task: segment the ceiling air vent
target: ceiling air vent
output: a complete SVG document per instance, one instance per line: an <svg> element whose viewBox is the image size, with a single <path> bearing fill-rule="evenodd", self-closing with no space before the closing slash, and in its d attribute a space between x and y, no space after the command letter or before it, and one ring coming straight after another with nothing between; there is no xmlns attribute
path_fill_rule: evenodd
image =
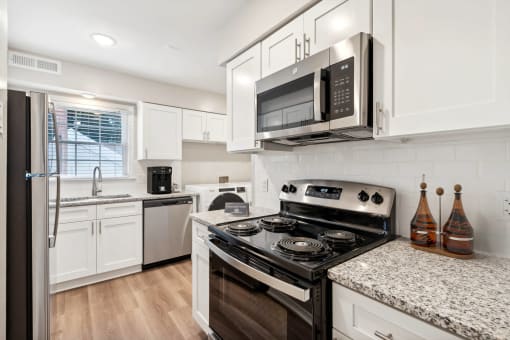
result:
<svg viewBox="0 0 510 340"><path fill-rule="evenodd" d="M61 74L61 70L62 66L60 61L43 58L37 56L19 52L9 51L9 64L10 66L22 68L31 70L55 74Z"/></svg>

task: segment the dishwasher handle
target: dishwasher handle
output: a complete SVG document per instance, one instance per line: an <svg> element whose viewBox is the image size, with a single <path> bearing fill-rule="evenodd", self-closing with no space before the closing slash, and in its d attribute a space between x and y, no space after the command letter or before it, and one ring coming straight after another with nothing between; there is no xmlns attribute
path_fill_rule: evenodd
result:
<svg viewBox="0 0 510 340"><path fill-rule="evenodd" d="M175 205L190 204L194 203L192 197L188 196L184 197L174 198L167 199L147 200L146 199L143 203L143 208L149 208L166 206Z"/></svg>

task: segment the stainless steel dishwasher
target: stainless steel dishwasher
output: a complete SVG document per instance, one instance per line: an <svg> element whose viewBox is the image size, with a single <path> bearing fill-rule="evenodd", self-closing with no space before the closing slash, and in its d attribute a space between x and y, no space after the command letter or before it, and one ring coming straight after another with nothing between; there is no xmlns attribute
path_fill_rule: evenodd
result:
<svg viewBox="0 0 510 340"><path fill-rule="evenodd" d="M173 259L189 255L191 254L191 223L190 214L192 211L193 202L192 197L188 196L184 197L143 201L144 215L143 268L148 267Z"/></svg>

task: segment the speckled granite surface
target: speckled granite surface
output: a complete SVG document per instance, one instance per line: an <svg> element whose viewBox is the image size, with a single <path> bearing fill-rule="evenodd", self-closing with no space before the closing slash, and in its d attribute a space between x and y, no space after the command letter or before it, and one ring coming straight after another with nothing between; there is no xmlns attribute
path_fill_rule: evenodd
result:
<svg viewBox="0 0 510 340"><path fill-rule="evenodd" d="M279 212L274 210L264 208L254 207L250 207L250 216L234 216L227 214L222 210L211 211L196 213L191 213L191 218L202 224L209 225L216 225L231 222L238 221L255 218L272 215Z"/></svg>
<svg viewBox="0 0 510 340"><path fill-rule="evenodd" d="M510 259L505 259L478 255L473 260L459 260L415 250L409 246L409 241L404 238L388 243L329 270L328 277L340 284L458 335L470 339L510 339Z"/></svg>
<svg viewBox="0 0 510 340"><path fill-rule="evenodd" d="M129 197L116 198L92 199L87 199L76 201L61 202L61 207L68 207L90 205L107 204L128 202L159 199L174 198L188 196L196 196L196 193L188 192L180 192L176 193L166 194L157 195L145 193L137 194L133 194Z"/></svg>

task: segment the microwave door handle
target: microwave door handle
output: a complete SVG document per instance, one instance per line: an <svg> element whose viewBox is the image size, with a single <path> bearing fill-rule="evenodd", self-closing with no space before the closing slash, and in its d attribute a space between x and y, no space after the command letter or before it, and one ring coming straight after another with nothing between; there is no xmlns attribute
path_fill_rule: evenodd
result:
<svg viewBox="0 0 510 340"><path fill-rule="evenodd" d="M317 69L314 74L313 93L313 99L314 121L323 121L323 114L325 111L325 90L326 82L322 78L322 69Z"/></svg>
<svg viewBox="0 0 510 340"><path fill-rule="evenodd" d="M304 289L291 284L276 278L263 272L259 271L235 258L226 253L209 240L208 243L209 249L216 255L228 264L243 273L274 289L294 298L300 301L305 302L310 299L310 289Z"/></svg>

